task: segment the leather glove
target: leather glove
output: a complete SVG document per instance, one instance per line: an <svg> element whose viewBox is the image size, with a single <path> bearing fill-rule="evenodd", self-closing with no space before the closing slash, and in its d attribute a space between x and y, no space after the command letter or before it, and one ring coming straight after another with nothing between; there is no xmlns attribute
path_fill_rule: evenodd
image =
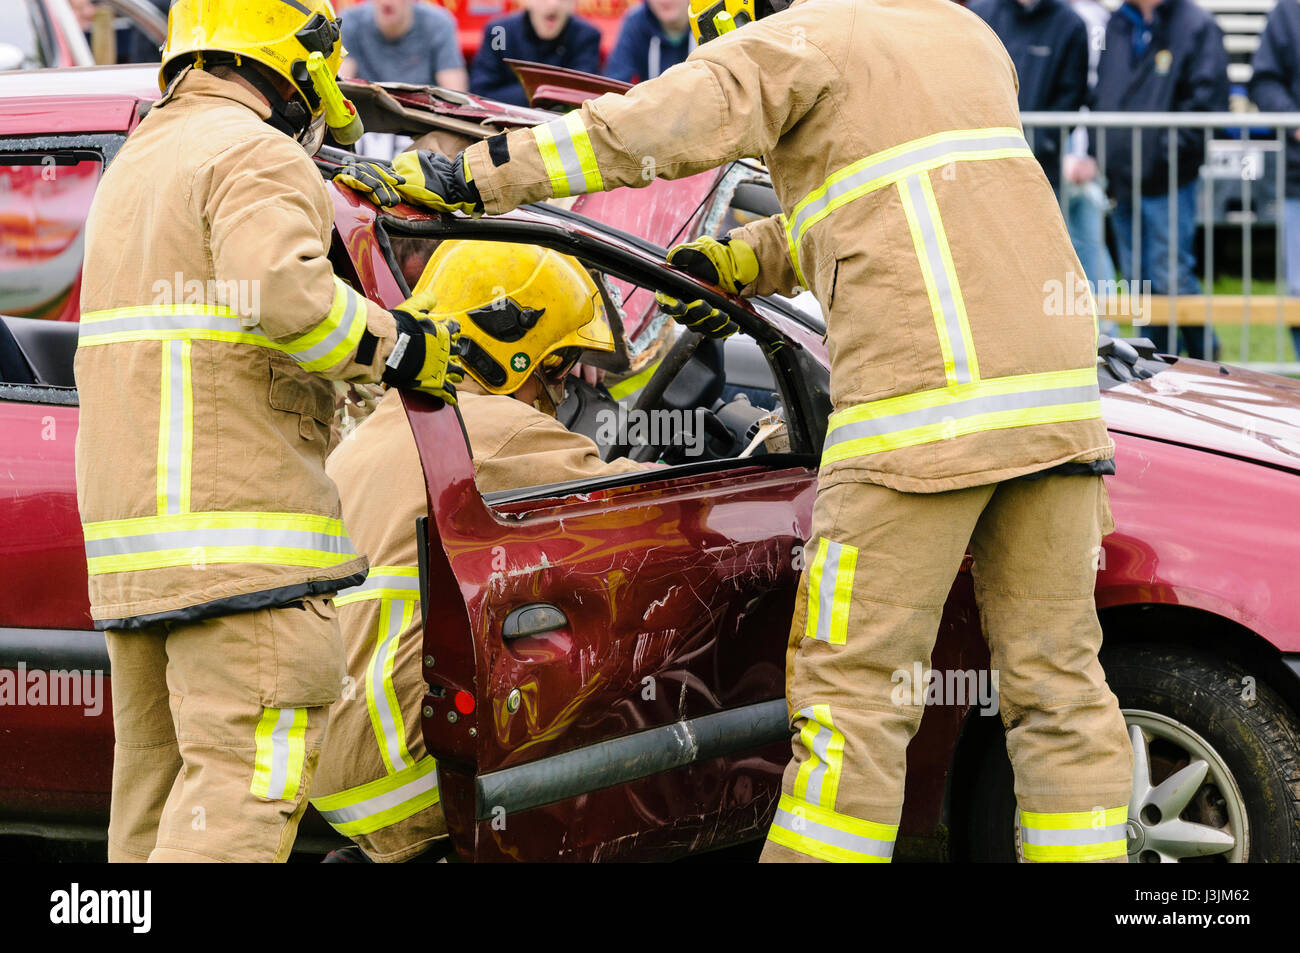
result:
<svg viewBox="0 0 1300 953"><path fill-rule="evenodd" d="M436 152L421 150L399 154L393 162L394 172L404 180L396 188L405 200L414 205L426 207L439 212L461 211L467 214L481 214L484 208L478 189L473 183L462 153L451 160Z"/></svg>
<svg viewBox="0 0 1300 953"><path fill-rule="evenodd" d="M708 337L720 339L734 334L740 329L736 324L718 310L702 300L698 300L688 303L659 291L655 296L659 307L675 321L691 330Z"/></svg>
<svg viewBox="0 0 1300 953"><path fill-rule="evenodd" d="M435 305L432 296L423 294L413 297L391 312L397 322L398 340L386 364L383 381L391 386L425 392L452 404L456 403L455 385L464 380L464 369L455 359L460 356L459 326L454 320L433 320L427 312Z"/></svg>
<svg viewBox="0 0 1300 953"><path fill-rule="evenodd" d="M365 161L348 162L334 175L333 180L349 187L368 198L382 209L400 204L404 200L396 187L405 183L404 177L396 173L393 168L385 163Z"/></svg>
<svg viewBox="0 0 1300 953"><path fill-rule="evenodd" d="M701 237L689 242L677 245L667 253L667 261L698 278L715 285L733 294L739 294L741 290L757 279L759 272L759 264L752 246L742 240L726 238L719 240L709 237Z"/></svg>

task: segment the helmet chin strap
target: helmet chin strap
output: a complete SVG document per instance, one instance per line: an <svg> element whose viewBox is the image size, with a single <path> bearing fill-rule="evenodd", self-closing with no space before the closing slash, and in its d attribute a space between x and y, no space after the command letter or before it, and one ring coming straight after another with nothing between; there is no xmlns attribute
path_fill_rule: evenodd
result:
<svg viewBox="0 0 1300 953"><path fill-rule="evenodd" d="M557 417L559 407L565 399L564 386L563 381L554 389L540 372L535 372L533 376L541 386L541 394L532 402L535 409L553 418Z"/></svg>
<svg viewBox="0 0 1300 953"><path fill-rule="evenodd" d="M265 122L297 141L311 125L312 117L304 105L296 100L287 101L269 80L255 67L255 66L245 63L233 67L240 75L257 89L267 101L272 114Z"/></svg>

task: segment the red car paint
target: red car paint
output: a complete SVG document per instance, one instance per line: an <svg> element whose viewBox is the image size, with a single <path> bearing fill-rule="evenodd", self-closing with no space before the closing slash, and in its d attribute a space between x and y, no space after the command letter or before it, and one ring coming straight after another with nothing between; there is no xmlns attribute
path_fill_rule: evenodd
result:
<svg viewBox="0 0 1300 953"><path fill-rule="evenodd" d="M430 491L428 585L430 680L446 693L430 700L424 733L436 756L455 848L465 858L665 859L763 835L789 749L787 742L708 760L509 815L503 826L476 815L475 779L596 742L780 697L788 623L797 573L790 555L807 535L816 483L812 469L742 465L704 476L663 475L642 485L488 507L478 493L456 414L415 396L407 402ZM1300 650L1291 568L1300 554L1291 516L1300 504L1300 392L1291 381L1181 360L1158 378L1105 391L1102 405L1118 446L1118 475L1108 479L1118 531L1107 539L1096 592L1104 623L1136 609L1162 605L1223 623L1223 653L1247 646L1280 657ZM50 645L52 659L102 657L103 638L90 630L72 464L77 409L41 402L29 392L0 387L0 633ZM97 718L63 706L0 707L0 830L101 827L107 811L112 739L107 697ZM139 70L107 70L76 76L74 71L0 78L0 138L128 131L148 89ZM943 856L945 830L960 812L961 749L983 720L964 707L929 707L911 748L900 855ZM378 300L395 305L404 294L384 257L370 205L338 189L336 262ZM967 572L956 577L932 662L937 669L974 669L988 664ZM665 183L684 192L619 192L622 203L647 202L663 215L605 220L666 243L711 185ZM524 602L549 602L564 610L570 625L506 644L498 635L505 612ZM827 353L819 335L786 316L763 310L766 321L824 365ZM573 225L572 233L661 269L657 258L594 225ZM612 197L585 199L585 214L618 215ZM452 722L446 715L462 691L476 703ZM505 219L529 224L543 217L523 209ZM508 711L509 691L520 689L519 710ZM81 638L71 656L54 649ZM40 660L3 658L4 668ZM644 698L647 675L654 679L654 698ZM1274 685L1294 699L1296 686Z"/></svg>

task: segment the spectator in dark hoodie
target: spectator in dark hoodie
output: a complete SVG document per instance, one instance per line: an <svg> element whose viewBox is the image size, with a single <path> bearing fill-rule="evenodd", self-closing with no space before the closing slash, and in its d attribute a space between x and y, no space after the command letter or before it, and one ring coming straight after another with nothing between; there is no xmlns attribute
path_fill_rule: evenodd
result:
<svg viewBox="0 0 1300 953"><path fill-rule="evenodd" d="M638 82L654 78L670 67L684 61L695 45L688 19L689 0L645 0L644 4L629 11L621 24L617 42L606 64L605 75L626 82Z"/></svg>
<svg viewBox="0 0 1300 953"><path fill-rule="evenodd" d="M525 92L505 59L513 59L561 67L598 74L600 70L600 34L596 27L572 15L578 0L523 0L524 11L494 20L486 26L482 42L470 68L470 91L478 95L521 106L527 106Z"/></svg>
<svg viewBox="0 0 1300 953"><path fill-rule="evenodd" d="M1251 98L1262 112L1300 112L1300 4L1291 0L1280 0L1270 14L1253 59L1253 73L1250 85ZM1289 131L1287 150L1286 189L1284 208L1285 256L1287 294L1300 297L1300 129ZM1293 345L1300 358L1300 328L1291 328Z"/></svg>
<svg viewBox="0 0 1300 953"><path fill-rule="evenodd" d="M1086 25L1065 0L974 0L968 8L984 19L999 37L1010 54L1019 79L1019 103L1021 111L1052 111L1075 112L1085 104L1088 95L1089 39ZM1028 130L1036 155L1054 189L1059 191L1061 166L1061 135L1059 129Z"/></svg>
<svg viewBox="0 0 1300 953"><path fill-rule="evenodd" d="M1109 19L1091 107L1099 111L1178 112L1228 110L1227 56L1221 31L1211 15L1190 0L1127 0ZM1199 168L1205 160L1205 135L1202 129L1177 130L1176 167L1170 170L1168 129L1152 128L1141 133L1140 205L1133 207L1134 156L1131 133L1113 129L1106 138L1106 172L1109 190L1116 202L1114 222L1119 254L1118 266L1130 280L1149 281L1153 294L1199 294L1202 288L1194 272ZM1203 329L1187 326L1179 330L1191 357L1205 357ZM1142 330L1162 350L1170 350L1167 327L1150 326ZM1133 265L1133 219L1140 213L1142 245L1136 274ZM1177 207L1177 235L1170 235L1170 179L1173 174ZM1177 275L1169 275L1169 243L1177 245Z"/></svg>

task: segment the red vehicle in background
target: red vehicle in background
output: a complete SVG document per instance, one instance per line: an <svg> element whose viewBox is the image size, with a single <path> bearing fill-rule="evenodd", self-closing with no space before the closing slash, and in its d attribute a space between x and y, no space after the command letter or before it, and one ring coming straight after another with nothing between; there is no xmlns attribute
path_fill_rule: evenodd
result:
<svg viewBox="0 0 1300 953"><path fill-rule="evenodd" d="M773 210L763 170L740 163L704 176L475 219L433 216L403 206L385 213L336 186L335 271L381 303L400 304L440 241L463 238L540 244L579 258L599 281L621 345L614 370L634 368L666 328L652 301L654 291L710 300L743 328L723 345L681 334L645 384L638 407L700 414L708 437L698 458L675 457L670 442L602 443L606 456L668 457L663 470L481 495L456 411L413 396L406 399L429 490L429 514L420 527L423 607L438 606L438 625L426 626L424 735L438 762L450 853L465 860L669 859L762 841L790 749L783 691L785 645L829 408L822 316L786 299L733 300L665 265L665 246ZM1097 584L1106 670L1127 717L1137 759L1128 844L1133 861L1300 861L1300 609L1291 568L1300 560L1300 386L1293 381L1105 341L1098 361L1104 413L1117 445L1118 474L1108 480L1118 530L1104 542ZM21 317L0 320L0 816L0 833L102 839L112 760L111 702L93 679L109 672L103 637L91 630L73 468L78 401L71 371L76 325ZM898 858L1015 860L1018 846L1011 777L995 703L975 691L988 664L967 566L956 576L929 669L973 691L964 703L928 706L912 747ZM80 184L110 164L156 87L148 67L0 75L0 172L21 183L51 155L55 173ZM550 117L458 95L364 85L350 88L369 127L416 137L437 133L473 139ZM39 222L68 219L21 189L0 196L16 235L39 235ZM0 270L0 315L22 300L14 267ZM755 426L780 408L785 441L754 443ZM90 673L80 699L54 698L50 687L76 672ZM330 845L328 828L309 817L299 847L315 851ZM583 406L565 407L566 423L599 439ZM576 390L594 406L613 406L597 391ZM4 241L0 259L26 253ZM327 149L322 167L344 158Z"/></svg>

